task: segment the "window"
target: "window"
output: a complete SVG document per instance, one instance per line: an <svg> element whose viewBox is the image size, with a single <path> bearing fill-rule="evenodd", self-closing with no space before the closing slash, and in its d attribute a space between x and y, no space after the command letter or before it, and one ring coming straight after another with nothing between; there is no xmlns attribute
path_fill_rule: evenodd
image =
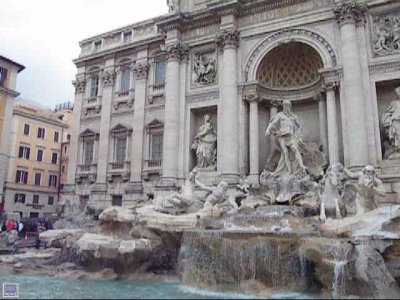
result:
<svg viewBox="0 0 400 300"><path fill-rule="evenodd" d="M112 205L115 206L122 206L122 195L113 195L112 198Z"/></svg>
<svg viewBox="0 0 400 300"><path fill-rule="evenodd" d="M38 129L38 133L37 137L43 139L45 138L45 129L40 127Z"/></svg>
<svg viewBox="0 0 400 300"><path fill-rule="evenodd" d="M120 91L123 92L129 91L130 85L130 80L131 72L129 68L126 68L122 70L121 77L121 84Z"/></svg>
<svg viewBox="0 0 400 300"><path fill-rule="evenodd" d="M8 70L6 68L0 67L0 86L4 86L5 85L5 81L7 77Z"/></svg>
<svg viewBox="0 0 400 300"><path fill-rule="evenodd" d="M66 155L67 151L67 146L65 144L64 148L64 152Z"/></svg>
<svg viewBox="0 0 400 300"><path fill-rule="evenodd" d="M40 173L35 173L35 185L36 185L40 186L41 184L41 178L42 174Z"/></svg>
<svg viewBox="0 0 400 300"><path fill-rule="evenodd" d="M69 133L67 136L67 141L70 141L71 137L71 135Z"/></svg>
<svg viewBox="0 0 400 300"><path fill-rule="evenodd" d="M53 196L49 196L48 199L48 205L53 205L54 201L54 197Z"/></svg>
<svg viewBox="0 0 400 300"><path fill-rule="evenodd" d="M101 39L100 41L96 41L94 44L94 50L96 51L100 50L102 44Z"/></svg>
<svg viewBox="0 0 400 300"><path fill-rule="evenodd" d="M53 164L57 164L58 157L58 153L52 153L52 162Z"/></svg>
<svg viewBox="0 0 400 300"><path fill-rule="evenodd" d="M66 168L65 165L62 165L61 171L63 172L61 173L65 173Z"/></svg>
<svg viewBox="0 0 400 300"><path fill-rule="evenodd" d="M59 132L54 132L54 142L58 142L59 140Z"/></svg>
<svg viewBox="0 0 400 300"><path fill-rule="evenodd" d="M20 146L19 148L19 152L18 157L21 158L29 160L30 156L30 148L26 146Z"/></svg>
<svg viewBox="0 0 400 300"><path fill-rule="evenodd" d="M26 195L24 194L16 193L15 196L14 201L15 199L15 203L25 203L25 201Z"/></svg>
<svg viewBox="0 0 400 300"><path fill-rule="evenodd" d="M90 98L97 97L98 93L99 81L99 77L98 75L94 75L91 79L90 86Z"/></svg>
<svg viewBox="0 0 400 300"><path fill-rule="evenodd" d="M28 176L28 172L23 170L17 170L16 175L16 183L20 183L27 184Z"/></svg>
<svg viewBox="0 0 400 300"><path fill-rule="evenodd" d="M37 152L37 161L42 161L43 159L43 150L42 149L38 149Z"/></svg>
<svg viewBox="0 0 400 300"><path fill-rule="evenodd" d="M84 144L84 164L87 165L91 164L93 161L94 142L95 141L86 141Z"/></svg>
<svg viewBox="0 0 400 300"><path fill-rule="evenodd" d="M159 60L161 61L156 62L155 69L155 84L163 84L165 81L165 61L163 60Z"/></svg>
<svg viewBox="0 0 400 300"><path fill-rule="evenodd" d="M33 202L31 203L35 204L39 204L39 195L33 195Z"/></svg>
<svg viewBox="0 0 400 300"><path fill-rule="evenodd" d="M35 219L39 218L39 213L35 212L30 212L29 218L34 218Z"/></svg>
<svg viewBox="0 0 400 300"><path fill-rule="evenodd" d="M49 186L52 187L56 187L57 185L57 175L49 175Z"/></svg>
<svg viewBox="0 0 400 300"><path fill-rule="evenodd" d="M29 124L25 124L24 127L24 135L25 135L29 136L30 130L30 125Z"/></svg>
<svg viewBox="0 0 400 300"><path fill-rule="evenodd" d="M163 139L163 135L162 133L158 133L156 134L152 134L151 139L151 159L154 160L161 160L162 158Z"/></svg>
<svg viewBox="0 0 400 300"><path fill-rule="evenodd" d="M123 42L126 43L131 41L132 37L132 32L130 31L128 32L124 32L123 35Z"/></svg>
<svg viewBox="0 0 400 300"><path fill-rule="evenodd" d="M121 162L125 161L126 149L126 139L125 137L123 138L117 138L116 141L116 157L115 155L116 162Z"/></svg>

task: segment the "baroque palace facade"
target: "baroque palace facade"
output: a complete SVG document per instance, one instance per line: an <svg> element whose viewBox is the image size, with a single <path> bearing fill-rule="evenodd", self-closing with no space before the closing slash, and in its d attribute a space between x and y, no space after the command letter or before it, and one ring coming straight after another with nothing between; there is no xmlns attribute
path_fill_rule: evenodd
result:
<svg viewBox="0 0 400 300"><path fill-rule="evenodd" d="M397 99L395 88L400 85L400 5L399 1L276 0L183 0L169 2L169 14L114 30L82 41L80 56L74 61L78 69L75 82L74 125L70 149L68 179L63 191L64 200L86 201L101 206L129 204L144 195L151 196L176 189L196 165L202 178L217 182L222 179L232 185L245 177L254 185L276 146L274 140L265 134L268 123L281 109L282 101L289 100L303 130L302 135L305 141L312 142L324 152L330 163L341 162L348 167L357 169L367 164L375 166L388 191L400 191L400 162L397 158L397 147L382 117L391 103ZM210 140L201 140L206 130Z"/></svg>

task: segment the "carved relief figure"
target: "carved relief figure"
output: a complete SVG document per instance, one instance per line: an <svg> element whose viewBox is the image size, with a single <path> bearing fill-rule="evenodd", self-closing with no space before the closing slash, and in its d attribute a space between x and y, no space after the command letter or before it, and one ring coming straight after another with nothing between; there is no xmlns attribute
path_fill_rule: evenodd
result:
<svg viewBox="0 0 400 300"><path fill-rule="evenodd" d="M216 157L217 151L216 153L217 141L217 134L213 125L210 120L212 119L207 113L204 117L204 124L200 127L192 145L192 150L196 151L197 163L196 168L215 168L216 164Z"/></svg>
<svg viewBox="0 0 400 300"><path fill-rule="evenodd" d="M348 177L359 180L357 186L358 190L356 198L356 214L361 215L378 207L377 201L379 197L385 197L386 193L385 189L381 180L377 178L374 167L369 165L360 172L352 172L345 168L342 169Z"/></svg>
<svg viewBox="0 0 400 300"><path fill-rule="evenodd" d="M217 73L215 53L208 54L196 54L194 59L193 66L194 76L193 81L195 84L204 85L211 84L216 82L216 77Z"/></svg>
<svg viewBox="0 0 400 300"><path fill-rule="evenodd" d="M232 201L232 199L226 197L227 189L228 189L228 185L225 181L221 181L215 188L215 186L209 187L203 184L196 179L195 180L196 184L202 189L211 193L206 197L204 206L202 210L200 211L208 211L213 210L214 206L223 204L226 200L231 201Z"/></svg>
<svg viewBox="0 0 400 300"><path fill-rule="evenodd" d="M305 170L307 169L303 162L302 156L300 152L300 148L303 143L300 134L301 128L297 118L291 111L292 106L290 101L283 101L283 111L278 113L271 121L266 131L266 136L273 135L277 140L281 154L279 162L273 173L275 175L280 175L284 173L292 174L298 169Z"/></svg>
<svg viewBox="0 0 400 300"><path fill-rule="evenodd" d="M389 106L386 109L382 115L381 121L384 132L384 136L386 140L384 144L385 146L385 152L384 157L387 159L392 157L400 152L400 87L396 87L395 91L397 95L397 99L393 100Z"/></svg>
<svg viewBox="0 0 400 300"><path fill-rule="evenodd" d="M374 33L373 31L374 46L374 50L376 54L380 55L384 55L396 52L400 52L400 16L397 12L397 14L388 14L384 16L374 18L373 23Z"/></svg>
<svg viewBox="0 0 400 300"><path fill-rule="evenodd" d="M167 0L167 4L169 9L170 14L171 12L174 13L179 11L179 0Z"/></svg>

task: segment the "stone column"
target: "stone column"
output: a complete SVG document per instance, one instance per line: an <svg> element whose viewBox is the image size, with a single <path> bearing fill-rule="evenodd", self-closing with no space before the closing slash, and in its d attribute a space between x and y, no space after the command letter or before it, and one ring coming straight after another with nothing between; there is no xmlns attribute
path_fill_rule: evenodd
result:
<svg viewBox="0 0 400 300"><path fill-rule="evenodd" d="M178 144L179 142L179 137L180 87L180 60L182 52L185 51L184 47L181 43L176 43L171 45L167 46L168 58L166 67L165 100L164 134L163 143L162 181L162 185L174 187L176 184L176 180L178 176L178 157L177 152L179 148Z"/></svg>
<svg viewBox="0 0 400 300"><path fill-rule="evenodd" d="M237 49L239 41L239 32L235 30L224 30L217 37L217 46L223 51L222 60L222 76L220 86L220 102L218 106L218 129L220 132L219 136L221 140L218 140L218 151L217 158L218 164L217 168L219 173L224 180L232 183L237 182L239 170L239 133L238 116L239 104L237 94Z"/></svg>
<svg viewBox="0 0 400 300"><path fill-rule="evenodd" d="M339 150L339 142L337 122L336 98L336 92L335 94L336 84L334 83L330 83L326 85L326 93L327 115L328 139L328 145L329 161L330 165L340 161Z"/></svg>
<svg viewBox="0 0 400 300"><path fill-rule="evenodd" d="M327 110L326 99L320 95L319 95L314 99L319 102L318 103L319 109L319 121L320 141L322 146L322 150L325 155L328 156L328 146L327 125Z"/></svg>
<svg viewBox="0 0 400 300"><path fill-rule="evenodd" d="M82 154L82 151L79 151L80 141L79 143L80 127L80 123L82 111L82 105L84 100L84 96L86 84L86 80L82 77L78 77L74 82L75 90L75 94L73 116L73 120L71 128L71 137L69 153L68 168L67 181L67 185L64 186L64 190L67 192L73 192L75 184L75 180L77 169L77 167L80 162L80 157L77 156Z"/></svg>
<svg viewBox="0 0 400 300"><path fill-rule="evenodd" d="M334 12L339 23L341 38L342 58L344 82L344 87L346 111L346 120L344 120L344 127L347 132L347 138L346 145L348 149L348 159L350 167L359 167L368 164L369 161L367 135L367 128L365 112L365 106L363 92L363 88L360 57L359 53L356 30L356 23L363 19L364 8L356 4L350 3L345 3L335 8Z"/></svg>
<svg viewBox="0 0 400 300"><path fill-rule="evenodd" d="M270 114L269 123L275 117L278 112L278 101L272 100L269 102L270 110ZM273 153L276 147L276 143L275 138L276 137L270 136L269 147L269 152L267 160L267 162L270 161L273 155ZM265 130L268 126L268 124L266 124L266 127Z"/></svg>
<svg viewBox="0 0 400 300"><path fill-rule="evenodd" d="M134 113L133 118L132 135L130 165L130 181L126 188L126 193L135 194L141 194L143 189L142 184L143 157L144 139L144 126L145 106L146 100L147 80L149 65L147 62L147 49L144 54L140 55L143 59L143 61L139 61L134 67L133 71L136 81L135 90Z"/></svg>
<svg viewBox="0 0 400 300"><path fill-rule="evenodd" d="M259 129L258 106L258 102L259 98L255 95L244 96L249 103L250 108L249 121L249 142L250 170L248 178L249 182L257 185L259 182Z"/></svg>
<svg viewBox="0 0 400 300"><path fill-rule="evenodd" d="M112 66L108 68L101 73L102 85L102 89L101 120L100 125L99 144L97 160L97 169L96 186L93 188L96 190L106 191L107 187L106 182L106 178L109 160L108 157L109 152L110 136L110 129L111 113L113 94L113 89L115 76L115 72Z"/></svg>

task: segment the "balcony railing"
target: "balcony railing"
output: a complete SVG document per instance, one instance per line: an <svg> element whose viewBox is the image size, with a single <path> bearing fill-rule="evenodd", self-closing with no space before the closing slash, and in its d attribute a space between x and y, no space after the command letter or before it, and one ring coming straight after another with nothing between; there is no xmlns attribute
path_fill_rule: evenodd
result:
<svg viewBox="0 0 400 300"><path fill-rule="evenodd" d="M146 169L152 170L155 169L155 170L157 169L161 169L162 165L162 160L159 160L149 159L145 161L146 163Z"/></svg>
<svg viewBox="0 0 400 300"><path fill-rule="evenodd" d="M164 91L165 85L165 83L157 83L159 84L154 84L153 87L153 91L154 93L158 93Z"/></svg>
<svg viewBox="0 0 400 300"><path fill-rule="evenodd" d="M130 162L128 161L122 161L120 162L113 162L109 163L109 169L114 170L129 170L130 168Z"/></svg>
<svg viewBox="0 0 400 300"><path fill-rule="evenodd" d="M96 173L97 171L97 165L95 164L83 164L78 166L78 173Z"/></svg>

